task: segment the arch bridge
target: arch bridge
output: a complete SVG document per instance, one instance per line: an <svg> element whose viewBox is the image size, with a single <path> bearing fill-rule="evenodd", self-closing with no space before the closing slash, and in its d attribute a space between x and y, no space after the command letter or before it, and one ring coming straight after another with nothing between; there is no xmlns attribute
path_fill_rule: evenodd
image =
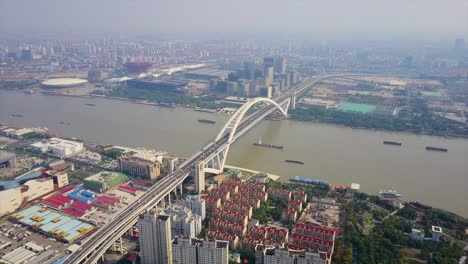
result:
<svg viewBox="0 0 468 264"><path fill-rule="evenodd" d="M207 145L204 149L211 148L215 150L198 163L195 168L194 182L196 191L201 193L205 185L204 178L205 173L211 173L218 174L223 172L226 160L231 144L233 143L241 136L253 126L268 115L276 111L282 115L287 117L288 110L292 99L288 97L278 102L268 98L255 98L248 101L237 110L230 118L218 134L214 141ZM246 117L249 110L254 106L260 104L266 104L272 107L266 107L251 115ZM213 142L224 141L224 145L213 147ZM247 122L241 122L243 121L245 116Z"/></svg>
<svg viewBox="0 0 468 264"><path fill-rule="evenodd" d="M96 263L100 261L107 249L111 247L115 241L120 241L123 234L129 231L138 220L139 215L143 214L166 200L170 203L170 194L176 190L191 173L194 177L195 187L197 192L204 190L205 182L204 172L218 173L223 171L224 166L230 145L269 114L278 111L283 115L287 115L288 109L295 107L295 99L319 81L334 76L320 76L316 78L307 78L300 84L290 89L279 97L274 99L260 98L251 99L234 113L214 140L208 144L200 151L196 153L182 163L172 169L169 174L151 187L136 201L129 205L107 223L100 227L97 231L84 241L79 250L69 256L63 263L67 264L88 263ZM254 110L252 114L246 115L253 106L262 103L267 105Z"/></svg>

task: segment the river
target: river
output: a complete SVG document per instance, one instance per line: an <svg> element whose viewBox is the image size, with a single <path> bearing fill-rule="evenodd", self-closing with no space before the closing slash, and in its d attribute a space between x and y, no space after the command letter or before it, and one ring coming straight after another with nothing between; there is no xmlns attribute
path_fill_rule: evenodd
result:
<svg viewBox="0 0 468 264"><path fill-rule="evenodd" d="M353 182L360 183L362 192L374 193L382 189L395 189L402 193L405 200L418 201L468 217L468 139L451 139L431 136L356 129L339 126L283 120L285 121L265 121L258 125L241 138L231 148L228 158L228 164L268 172L282 176L281 180L286 181L291 177L298 176L327 180L331 183L348 185ZM168 151L177 155L188 156L199 149L216 135L228 118L227 115L198 112L184 108L168 108L143 105L123 101L101 98L83 98L34 94L28 95L14 91L0 91L0 121L15 127L27 127L36 126L47 127L62 136L75 137L98 143L151 148ZM260 137L264 143L283 145L284 151L252 146ZM426 146L443 147L449 149L447 153L424 150ZM403 142L401 147L382 144L383 140L391 140ZM212 125L196 122L201 118L216 120L216 124ZM284 163L285 158L303 161L304 165ZM69 125L58 124L62 121L72 123ZM20 114L24 117L13 117L12 114ZM96 106L85 105L87 102Z"/></svg>

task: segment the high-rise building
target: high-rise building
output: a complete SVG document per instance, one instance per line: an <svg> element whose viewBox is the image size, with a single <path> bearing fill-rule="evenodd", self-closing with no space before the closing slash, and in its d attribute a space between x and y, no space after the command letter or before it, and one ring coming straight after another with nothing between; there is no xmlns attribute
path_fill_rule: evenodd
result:
<svg viewBox="0 0 468 264"><path fill-rule="evenodd" d="M284 73L286 73L286 66L287 68L286 58L282 57L280 57L276 59L274 68L275 70L275 72L283 74Z"/></svg>
<svg viewBox="0 0 468 264"><path fill-rule="evenodd" d="M274 72L273 67L271 66L267 67L265 67L265 85L268 86L272 85L273 84Z"/></svg>
<svg viewBox="0 0 468 264"><path fill-rule="evenodd" d="M173 260L170 217L167 215L159 214L152 212L154 213L148 213L141 216L138 223L141 263L146 264L152 264L156 263L161 264L173 264Z"/></svg>
<svg viewBox="0 0 468 264"><path fill-rule="evenodd" d="M228 94L231 95L238 95L238 84L237 82L229 81L227 82L226 83L226 89Z"/></svg>
<svg viewBox="0 0 468 264"><path fill-rule="evenodd" d="M202 229L202 219L200 215L196 214L192 214L192 211L188 208L179 204L171 204L165 211L166 214L170 216L171 222L171 231L172 237L177 236L187 238L194 238L199 235Z"/></svg>
<svg viewBox="0 0 468 264"><path fill-rule="evenodd" d="M195 239L185 239L175 238L172 243L173 251L173 256L174 264L228 264L229 262L228 249L229 251L229 243L226 241L221 241L217 240L213 241L206 241Z"/></svg>
<svg viewBox="0 0 468 264"><path fill-rule="evenodd" d="M252 83L248 80L244 79L239 79L238 82L238 96L249 96L249 92L251 84Z"/></svg>
<svg viewBox="0 0 468 264"><path fill-rule="evenodd" d="M197 195L189 195L183 200L178 201L175 203L178 203L190 209L191 209L192 213L202 216L201 217L203 221L206 217L206 201L199 196Z"/></svg>
<svg viewBox="0 0 468 264"><path fill-rule="evenodd" d="M272 67L276 66L275 65L275 58L273 57L265 57L264 60L264 72L266 75L267 68Z"/></svg>
<svg viewBox="0 0 468 264"><path fill-rule="evenodd" d="M245 62L244 65L244 78L248 79L249 80L254 80L255 78L255 66L254 62Z"/></svg>
<svg viewBox="0 0 468 264"><path fill-rule="evenodd" d="M256 83L251 83L249 88L247 96L252 97L254 97L258 96L260 88L259 85L255 84Z"/></svg>
<svg viewBox="0 0 468 264"><path fill-rule="evenodd" d="M291 87L297 83L299 78L299 76L297 72L295 71L290 71L289 74L289 86Z"/></svg>
<svg viewBox="0 0 468 264"><path fill-rule="evenodd" d="M262 87L260 90L259 95L260 97L271 98L272 96L272 86L268 86L266 87Z"/></svg>
<svg viewBox="0 0 468 264"><path fill-rule="evenodd" d="M30 49L25 49L21 51L21 58L24 62L28 62L32 61L32 53Z"/></svg>

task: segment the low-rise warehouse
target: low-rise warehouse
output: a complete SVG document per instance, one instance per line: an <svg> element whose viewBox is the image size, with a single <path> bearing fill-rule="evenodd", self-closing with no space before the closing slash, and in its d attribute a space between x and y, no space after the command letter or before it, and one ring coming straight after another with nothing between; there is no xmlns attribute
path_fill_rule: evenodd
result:
<svg viewBox="0 0 468 264"><path fill-rule="evenodd" d="M33 206L11 215L11 218L20 223L31 227L37 231L49 235L66 242L70 243L94 229L94 226L76 219L71 218L43 207Z"/></svg>
<svg viewBox="0 0 468 264"><path fill-rule="evenodd" d="M52 138L46 141L42 141L31 144L31 149L42 152L49 152L61 158L73 156L85 150L82 142L68 140L57 138Z"/></svg>
<svg viewBox="0 0 468 264"><path fill-rule="evenodd" d="M121 173L112 172L108 172L104 171L106 172L101 172L88 177L84 179L84 188L92 190L98 192L103 192L112 188L116 187L120 184L125 182L128 181L128 177L125 175Z"/></svg>

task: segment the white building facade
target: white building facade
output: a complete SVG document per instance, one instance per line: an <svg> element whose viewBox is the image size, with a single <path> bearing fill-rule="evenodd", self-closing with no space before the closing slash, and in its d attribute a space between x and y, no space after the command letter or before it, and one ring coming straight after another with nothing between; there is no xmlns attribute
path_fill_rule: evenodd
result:
<svg viewBox="0 0 468 264"><path fill-rule="evenodd" d="M141 262L143 264L152 264L156 263L161 264L173 264L172 256L171 229L170 219L167 215L152 213L147 213L140 217L138 224L139 232L139 239Z"/></svg>
<svg viewBox="0 0 468 264"><path fill-rule="evenodd" d="M229 264L229 257L228 253L229 249L229 242L216 240L217 241L206 241L195 239L183 239L175 238L172 243L173 247L173 258L174 264Z"/></svg>

